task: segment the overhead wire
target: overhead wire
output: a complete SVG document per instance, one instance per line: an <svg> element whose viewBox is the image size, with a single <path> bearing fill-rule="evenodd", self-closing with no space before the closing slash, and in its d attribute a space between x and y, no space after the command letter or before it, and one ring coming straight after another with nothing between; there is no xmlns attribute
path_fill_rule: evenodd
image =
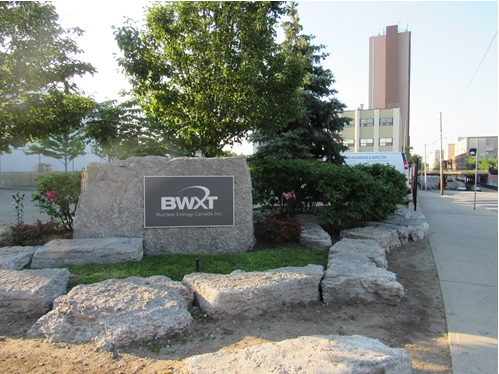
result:
<svg viewBox="0 0 499 374"><path fill-rule="evenodd" d="M466 93L477 73L482 64L490 49L497 35L499 30L496 30L496 32L485 53L470 81L459 101L456 106L454 110L445 124L444 124L442 129L446 127L446 126L450 121L460 104Z"/></svg>

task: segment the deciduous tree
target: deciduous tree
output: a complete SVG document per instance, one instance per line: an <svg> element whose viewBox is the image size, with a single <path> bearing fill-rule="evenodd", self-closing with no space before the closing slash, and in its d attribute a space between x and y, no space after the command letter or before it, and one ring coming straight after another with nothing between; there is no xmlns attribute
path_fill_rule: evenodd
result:
<svg viewBox="0 0 499 374"><path fill-rule="evenodd" d="M200 149L206 157L221 155L223 146L241 142L250 130L274 129L297 115L300 106L298 91L303 75L300 61L283 52L275 41L276 31L274 27L283 11L282 2L168 2L164 4L157 4L148 9L146 26L141 31L130 23L116 30L116 38L124 56L119 62L133 87L132 92L140 101L147 114L161 122L159 127L165 138L179 138L184 141L186 151L191 154Z"/></svg>
<svg viewBox="0 0 499 374"><path fill-rule="evenodd" d="M73 38L81 35L83 31L77 28L65 30L58 24L58 16L53 5L46 3L30 2L0 2L0 152L9 152L10 148L22 146L39 138L55 134L70 133L81 126L82 120L92 109L93 100L82 95L71 81L73 77L96 72L95 68L88 63L79 61L75 56L81 52Z"/></svg>
<svg viewBox="0 0 499 374"><path fill-rule="evenodd" d="M76 132L71 134L64 133L59 135L55 135L45 138L40 139L39 144L35 144L28 146L29 150L23 152L28 155L39 154L48 157L54 158L60 161L65 167L65 173L67 170L69 163L77 157L86 154L85 149L86 145L82 133Z"/></svg>

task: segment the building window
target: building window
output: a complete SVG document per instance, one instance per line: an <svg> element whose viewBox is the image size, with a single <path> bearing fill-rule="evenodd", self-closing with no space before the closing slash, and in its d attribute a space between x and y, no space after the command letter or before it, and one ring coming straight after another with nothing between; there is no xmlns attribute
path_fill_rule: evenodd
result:
<svg viewBox="0 0 499 374"><path fill-rule="evenodd" d="M374 145L374 139L370 138L372 139L360 139L360 145L361 147L372 146Z"/></svg>
<svg viewBox="0 0 499 374"><path fill-rule="evenodd" d="M354 146L355 140L353 139L344 139L343 141L343 145L350 147Z"/></svg>
<svg viewBox="0 0 499 374"><path fill-rule="evenodd" d="M379 143L380 146L392 146L393 144L393 138L380 138Z"/></svg>
<svg viewBox="0 0 499 374"><path fill-rule="evenodd" d="M380 118L380 124L378 125L383 126L392 126L393 124L393 118Z"/></svg>
<svg viewBox="0 0 499 374"><path fill-rule="evenodd" d="M355 127L355 120L351 118L349 118L349 120L345 125L346 128L351 127Z"/></svg>
<svg viewBox="0 0 499 374"><path fill-rule="evenodd" d="M367 127L374 126L374 119L370 118L372 119L361 119L361 123L360 126L363 127Z"/></svg>

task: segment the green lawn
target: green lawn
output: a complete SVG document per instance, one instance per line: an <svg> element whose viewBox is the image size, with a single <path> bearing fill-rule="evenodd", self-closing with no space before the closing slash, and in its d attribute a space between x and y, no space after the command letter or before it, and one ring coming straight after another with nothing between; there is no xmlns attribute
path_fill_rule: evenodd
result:
<svg viewBox="0 0 499 374"><path fill-rule="evenodd" d="M200 271L206 273L228 274L234 270L239 269L249 272L266 270L288 266L305 266L309 264L323 265L326 269L328 252L302 247L269 249L237 254L203 255L176 254L168 255L145 256L140 262L127 262L115 264L96 264L67 267L73 276L68 285L68 291L79 284L90 284L109 279L121 279L131 276L148 277L156 275L164 275L176 281L181 281L185 275L196 271L196 258L200 258Z"/></svg>

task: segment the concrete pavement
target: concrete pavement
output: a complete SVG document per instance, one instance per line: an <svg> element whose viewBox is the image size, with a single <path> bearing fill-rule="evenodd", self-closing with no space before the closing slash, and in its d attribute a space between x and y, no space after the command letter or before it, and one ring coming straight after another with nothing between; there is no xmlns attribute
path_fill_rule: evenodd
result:
<svg viewBox="0 0 499 374"><path fill-rule="evenodd" d="M429 238L438 271L446 314L453 369L454 374L491 374L498 373L498 233L497 192L478 192L476 210L473 209L474 191L446 191L442 197L439 191L430 191L418 190L418 207L425 215L430 225Z"/></svg>

